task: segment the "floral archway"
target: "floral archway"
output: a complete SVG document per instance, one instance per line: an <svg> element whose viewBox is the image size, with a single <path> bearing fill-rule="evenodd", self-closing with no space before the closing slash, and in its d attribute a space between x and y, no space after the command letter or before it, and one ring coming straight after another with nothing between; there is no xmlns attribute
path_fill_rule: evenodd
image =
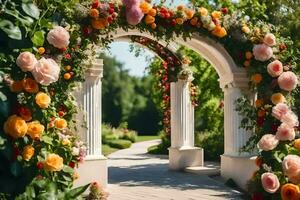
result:
<svg viewBox="0 0 300 200"><path fill-rule="evenodd" d="M298 79L293 70L296 64L293 57L293 50L288 48L291 41L280 37L272 26L262 23L253 24L246 18L225 8L215 11L204 8L188 8L182 5L174 9L135 0L126 0L122 2L102 2L98 1L77 3L73 1L52 2L42 1L6 1L0 7L3 12L0 18L0 60L2 81L1 86L1 107L3 115L0 121L4 128L1 132L1 160L5 164L2 170L10 173L1 173L1 192L14 195L24 192L25 187L28 186L24 195L33 195L32 188L38 193L44 191L41 183L54 185L53 195L60 193L69 197L75 197L88 186L77 190L70 190L75 174L74 167L83 159L85 147L76 135L74 116L76 109L75 99L71 94L77 82L84 81L85 66L83 63L95 52L93 48L98 45L104 46L110 43L115 30L120 28L126 31L133 28L151 34L156 40L173 41L176 36L187 40L194 34L208 37L223 45L237 65L246 70L249 78L249 90L258 94L254 105L248 98L240 98L237 102L237 110L246 117L242 121L242 127L254 132L243 150L248 151L255 149L258 143L259 155L257 159L258 170L251 179L250 190L254 197L289 199L294 194L299 196L300 142L297 135L298 119L291 109L292 93L297 87Z"/></svg>

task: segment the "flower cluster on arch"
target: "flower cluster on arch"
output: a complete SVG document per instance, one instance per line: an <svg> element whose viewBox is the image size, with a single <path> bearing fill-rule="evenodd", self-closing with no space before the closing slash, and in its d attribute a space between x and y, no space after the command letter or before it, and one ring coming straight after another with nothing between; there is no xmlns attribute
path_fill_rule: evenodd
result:
<svg viewBox="0 0 300 200"><path fill-rule="evenodd" d="M17 102L13 105L13 109L3 126L14 153L9 155L12 163L16 163L24 168L28 166L35 166L33 175L59 182L61 189L70 187L76 175L72 168L84 158L86 148L74 133L74 115L76 111L75 99L71 94L77 83L84 80L84 73L86 68L83 62L88 59L95 46L108 44L112 39L111 35L119 28L126 30L133 28L143 32L149 32L158 40L172 41L176 36L187 39L195 34L199 34L210 37L223 45L238 65L248 71L250 88L257 93L257 99L253 107L250 101L240 100L245 107L239 110L245 114L245 121L250 122L243 124L250 130L255 130L253 136L249 139L249 144L257 144L260 150L257 162L259 169L254 175L250 183L250 188L254 198L275 198L290 199L297 198L300 194L299 186L300 180L300 141L297 137L298 118L292 110L290 105L291 93L297 87L298 79L292 70L295 65L292 52L289 48L290 41L277 35L276 28L260 22L253 24L246 18L225 8L218 10L211 10L202 7L196 8L189 8L185 6L179 6L175 9L169 9L162 5L152 5L146 1L132 0L123 0L123 2L101 2L97 0L92 2L77 4L71 4L73 9L62 7L55 2L48 2L47 6L40 4L41 18L43 23L38 21L26 37L31 37L32 44L30 48L16 50L5 54L14 58L6 64L12 67L11 73L5 77L5 82L16 95ZM55 6L55 16L47 11Z"/></svg>

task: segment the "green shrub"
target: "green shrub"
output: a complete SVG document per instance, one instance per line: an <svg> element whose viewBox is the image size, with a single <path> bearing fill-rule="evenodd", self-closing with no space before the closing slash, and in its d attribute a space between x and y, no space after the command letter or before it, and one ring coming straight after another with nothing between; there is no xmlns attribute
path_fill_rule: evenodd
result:
<svg viewBox="0 0 300 200"><path fill-rule="evenodd" d="M110 147L121 149L125 149L130 147L132 143L132 142L128 140L119 139L117 140L112 140L108 142L110 143L108 143Z"/></svg>
<svg viewBox="0 0 300 200"><path fill-rule="evenodd" d="M197 132L195 135L195 146L200 147L204 149L204 156L205 160L219 161L220 159L220 155L223 154L224 150L224 135L223 130L220 130L220 132Z"/></svg>
<svg viewBox="0 0 300 200"><path fill-rule="evenodd" d="M153 154L159 154L168 155L169 152L168 149L171 145L170 136L167 136L164 131L160 131L160 133L159 134L162 142L160 144L152 146L147 149L148 153Z"/></svg>
<svg viewBox="0 0 300 200"><path fill-rule="evenodd" d="M132 141L131 142L133 143L137 141L137 132L131 130L125 129L127 130L122 130L125 131L122 133L124 134L119 137L121 139Z"/></svg>

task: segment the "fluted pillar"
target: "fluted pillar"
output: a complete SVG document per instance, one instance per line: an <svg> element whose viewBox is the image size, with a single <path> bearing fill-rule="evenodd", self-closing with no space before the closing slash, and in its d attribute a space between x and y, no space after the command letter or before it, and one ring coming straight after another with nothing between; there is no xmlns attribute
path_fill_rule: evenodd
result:
<svg viewBox="0 0 300 200"><path fill-rule="evenodd" d="M77 117L78 124L84 123L85 127L79 127L80 136L87 146L87 155L83 164L79 165L78 171L79 179L75 183L76 186L83 185L92 182L96 181L100 183L106 188L108 176L107 171L107 160L102 154L101 127L101 115L102 111L101 104L102 87L103 67L103 59L95 59L92 63L88 65L85 76L85 82L81 84L81 88L76 95L77 97L78 104L81 108Z"/></svg>
<svg viewBox="0 0 300 200"><path fill-rule="evenodd" d="M176 82L171 83L171 146L169 149L169 168L175 170L181 170L187 167L199 166L203 166L204 162L203 149L194 146L194 107L191 101L189 88L192 80L184 80L180 79Z"/></svg>

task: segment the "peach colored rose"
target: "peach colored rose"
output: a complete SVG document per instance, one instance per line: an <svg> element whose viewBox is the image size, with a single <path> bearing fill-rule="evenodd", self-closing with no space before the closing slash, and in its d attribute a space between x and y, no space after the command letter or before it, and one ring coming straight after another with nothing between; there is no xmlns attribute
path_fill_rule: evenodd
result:
<svg viewBox="0 0 300 200"><path fill-rule="evenodd" d="M286 71L288 72L283 72L278 78L278 84L280 88L287 91L291 91L295 89L296 88L298 83L298 79L296 75L294 75L296 74L290 71Z"/></svg>
<svg viewBox="0 0 300 200"><path fill-rule="evenodd" d="M281 121L282 122L287 124L291 127L299 126L299 123L297 115L292 111L289 111L289 112L282 116Z"/></svg>
<svg viewBox="0 0 300 200"><path fill-rule="evenodd" d="M44 169L47 171L60 171L62 170L64 165L63 164L63 158L56 154L52 153L53 154L49 154L44 163Z"/></svg>
<svg viewBox="0 0 300 200"><path fill-rule="evenodd" d="M55 120L55 124L56 128L61 129L63 129L67 127L67 121L66 120L62 118L59 118Z"/></svg>
<svg viewBox="0 0 300 200"><path fill-rule="evenodd" d="M289 183L284 184L281 188L281 200L299 200L300 194L300 190L298 185L296 185Z"/></svg>
<svg viewBox="0 0 300 200"><path fill-rule="evenodd" d="M267 70L270 75L270 76L275 77L276 77L280 76L283 72L283 67L282 63L278 60L276 60L268 64L267 69Z"/></svg>
<svg viewBox="0 0 300 200"><path fill-rule="evenodd" d="M25 161L29 161L31 159L35 152L35 150L31 145L27 145L26 147L25 145L23 152L22 151L22 156Z"/></svg>
<svg viewBox="0 0 300 200"><path fill-rule="evenodd" d="M11 115L4 124L4 132L9 135L15 139L19 138L24 137L27 132L28 128L26 122L22 118L17 116L18 115Z"/></svg>
<svg viewBox="0 0 300 200"><path fill-rule="evenodd" d="M295 133L294 128L289 126L288 124L284 123L282 123L278 128L276 134L276 138L279 140L284 141L288 141L286 140L290 141L295 139Z"/></svg>
<svg viewBox="0 0 300 200"><path fill-rule="evenodd" d="M27 78L23 80L23 88L26 92L31 93L37 93L39 91L39 87L36 81L30 78Z"/></svg>
<svg viewBox="0 0 300 200"><path fill-rule="evenodd" d="M27 134L28 135L34 140L39 140L41 136L44 131L45 127L38 121L34 121L27 124L28 125L28 129Z"/></svg>
<svg viewBox="0 0 300 200"><path fill-rule="evenodd" d="M273 52L272 48L268 46L265 44L257 44L259 45L255 45L253 49L253 54L256 60L260 61L264 61L263 62L268 60L273 56Z"/></svg>
<svg viewBox="0 0 300 200"><path fill-rule="evenodd" d="M276 175L272 173L266 172L261 175L261 179L262 185L265 191L269 193L274 193L279 189L280 185L280 183L277 176Z"/></svg>
<svg viewBox="0 0 300 200"><path fill-rule="evenodd" d="M276 135L271 134L267 134L263 136L262 137L258 143L258 148L265 151L269 151L274 149L275 148L276 148L279 143L279 140L274 136Z"/></svg>
<svg viewBox="0 0 300 200"><path fill-rule="evenodd" d="M290 110L288 106L284 103L278 103L277 105L272 108L272 117L273 115L276 119L281 120L283 116L289 112Z"/></svg>
<svg viewBox="0 0 300 200"><path fill-rule="evenodd" d="M68 47L69 43L70 36L67 30L64 28L60 26L56 26L55 28L50 31L47 35L47 41L52 45L57 48L61 49L66 48Z"/></svg>
<svg viewBox="0 0 300 200"><path fill-rule="evenodd" d="M36 56L31 53L26 51L27 52L22 52L17 58L16 63L21 69L23 72L32 71L34 67L37 62L36 58L34 57Z"/></svg>
<svg viewBox="0 0 300 200"><path fill-rule="evenodd" d="M274 34L270 33L267 33L269 34L266 34L263 41L264 43L265 44L271 47L275 45L276 45L276 38Z"/></svg>
<svg viewBox="0 0 300 200"><path fill-rule="evenodd" d="M49 59L41 58L35 66L32 72L33 75L36 81L41 84L47 86L52 83L57 81L59 77L60 69L60 68L56 62L52 59L48 58Z"/></svg>
<svg viewBox="0 0 300 200"><path fill-rule="evenodd" d="M295 184L299 184L300 182L300 157L296 155L287 155L284 159L282 163L283 170L285 175L288 177L289 181L290 181Z"/></svg>

